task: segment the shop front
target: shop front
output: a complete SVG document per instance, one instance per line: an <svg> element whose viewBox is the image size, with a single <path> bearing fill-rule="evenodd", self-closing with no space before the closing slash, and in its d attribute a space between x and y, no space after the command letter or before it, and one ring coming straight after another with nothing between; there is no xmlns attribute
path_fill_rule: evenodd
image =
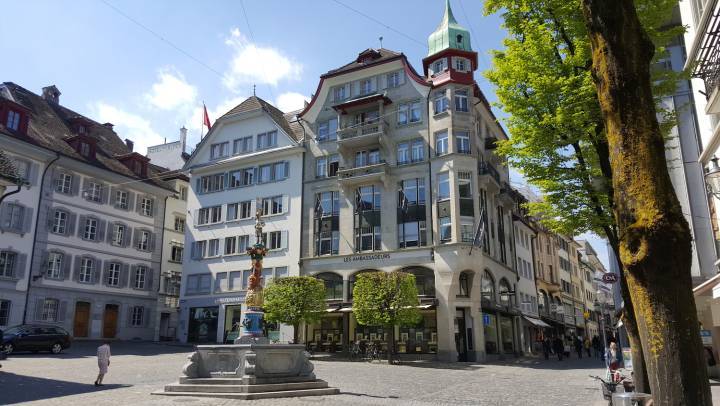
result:
<svg viewBox="0 0 720 406"><path fill-rule="evenodd" d="M188 336L187 341L193 343L203 344L216 342L218 324L219 306L212 306L208 307L193 307L189 308Z"/></svg>

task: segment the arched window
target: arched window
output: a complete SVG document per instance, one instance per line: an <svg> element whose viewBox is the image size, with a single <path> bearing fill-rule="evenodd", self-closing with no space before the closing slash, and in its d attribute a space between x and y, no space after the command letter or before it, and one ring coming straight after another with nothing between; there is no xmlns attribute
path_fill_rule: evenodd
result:
<svg viewBox="0 0 720 406"><path fill-rule="evenodd" d="M316 275L317 278L323 281L325 286L326 300L343 300L343 280L341 276L333 273L326 272Z"/></svg>
<svg viewBox="0 0 720 406"><path fill-rule="evenodd" d="M435 296L434 273L432 270L426 268L418 267L412 267L410 268L406 268L401 271L405 272L410 273L414 275L416 280L416 285L418 292L418 296L426 296L433 297Z"/></svg>
<svg viewBox="0 0 720 406"><path fill-rule="evenodd" d="M462 45L463 36L461 34L457 34L456 39L456 41L458 45Z"/></svg>
<svg viewBox="0 0 720 406"><path fill-rule="evenodd" d="M458 296L465 297L469 297L471 289L472 281L472 276L471 272L464 271L459 274L459 289Z"/></svg>
<svg viewBox="0 0 720 406"><path fill-rule="evenodd" d="M487 300L494 301L496 300L495 293L495 286L494 279L489 271L485 270L482 277L481 282L481 287L482 299Z"/></svg>
<svg viewBox="0 0 720 406"><path fill-rule="evenodd" d="M365 270L361 270L355 273L349 278L348 289L349 289L348 294L348 298L351 299L353 298L353 292L354 286L357 276L363 273L381 272L376 270L371 269L367 269Z"/></svg>
<svg viewBox="0 0 720 406"><path fill-rule="evenodd" d="M500 301L502 305L507 306L510 304L510 296L508 293L512 290L510 284L507 279L503 278L499 281L499 287Z"/></svg>
<svg viewBox="0 0 720 406"><path fill-rule="evenodd" d="M539 301L539 309L540 313L545 313L549 312L549 307L548 296L546 292L542 290L540 290Z"/></svg>

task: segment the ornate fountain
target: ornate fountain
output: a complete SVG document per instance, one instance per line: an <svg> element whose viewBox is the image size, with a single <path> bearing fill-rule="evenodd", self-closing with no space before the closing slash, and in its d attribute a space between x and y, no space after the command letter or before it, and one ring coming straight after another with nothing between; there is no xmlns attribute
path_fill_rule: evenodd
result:
<svg viewBox="0 0 720 406"><path fill-rule="evenodd" d="M249 278L245 301L246 308L243 316L241 336L231 345L197 345L193 353L188 356L188 362L184 366L178 383L166 385L164 389L152 394L171 396L198 396L240 399L253 399L291 397L338 394L340 390L328 386L327 382L316 378L313 367L303 344L269 344L263 333L263 301L262 270L263 260L268 251L263 242L262 236L263 226L261 205L258 200L255 227L256 243L247 250L251 260L252 272Z"/></svg>

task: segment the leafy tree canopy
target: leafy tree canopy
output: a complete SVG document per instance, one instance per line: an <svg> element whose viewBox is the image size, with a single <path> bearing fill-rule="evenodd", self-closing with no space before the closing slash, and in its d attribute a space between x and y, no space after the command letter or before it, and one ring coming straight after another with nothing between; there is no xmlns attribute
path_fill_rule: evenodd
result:
<svg viewBox="0 0 720 406"><path fill-rule="evenodd" d="M414 325L418 323L421 317L418 307L419 303L417 290L414 275L396 270L395 272L370 272L359 274L354 285L353 294L353 311L358 323L371 326Z"/></svg>
<svg viewBox="0 0 720 406"><path fill-rule="evenodd" d="M307 276L294 276L274 279L264 291L264 306L265 318L270 321L296 326L302 321L309 323L318 321L326 308L325 297L325 291L323 282L315 278Z"/></svg>

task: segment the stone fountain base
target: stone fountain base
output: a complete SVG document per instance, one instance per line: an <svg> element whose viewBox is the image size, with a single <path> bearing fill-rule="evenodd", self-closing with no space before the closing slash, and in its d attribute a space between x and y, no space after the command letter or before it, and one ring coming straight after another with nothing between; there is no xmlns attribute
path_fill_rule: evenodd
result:
<svg viewBox="0 0 720 406"><path fill-rule="evenodd" d="M189 361L184 367L178 383L166 385L164 389L153 394L171 396L198 396L243 399L254 399L328 395L338 394L340 389L328 387L327 382L316 378L313 372L314 367L307 357L303 344L235 344L231 345L198 345L195 352L188 356Z"/></svg>

